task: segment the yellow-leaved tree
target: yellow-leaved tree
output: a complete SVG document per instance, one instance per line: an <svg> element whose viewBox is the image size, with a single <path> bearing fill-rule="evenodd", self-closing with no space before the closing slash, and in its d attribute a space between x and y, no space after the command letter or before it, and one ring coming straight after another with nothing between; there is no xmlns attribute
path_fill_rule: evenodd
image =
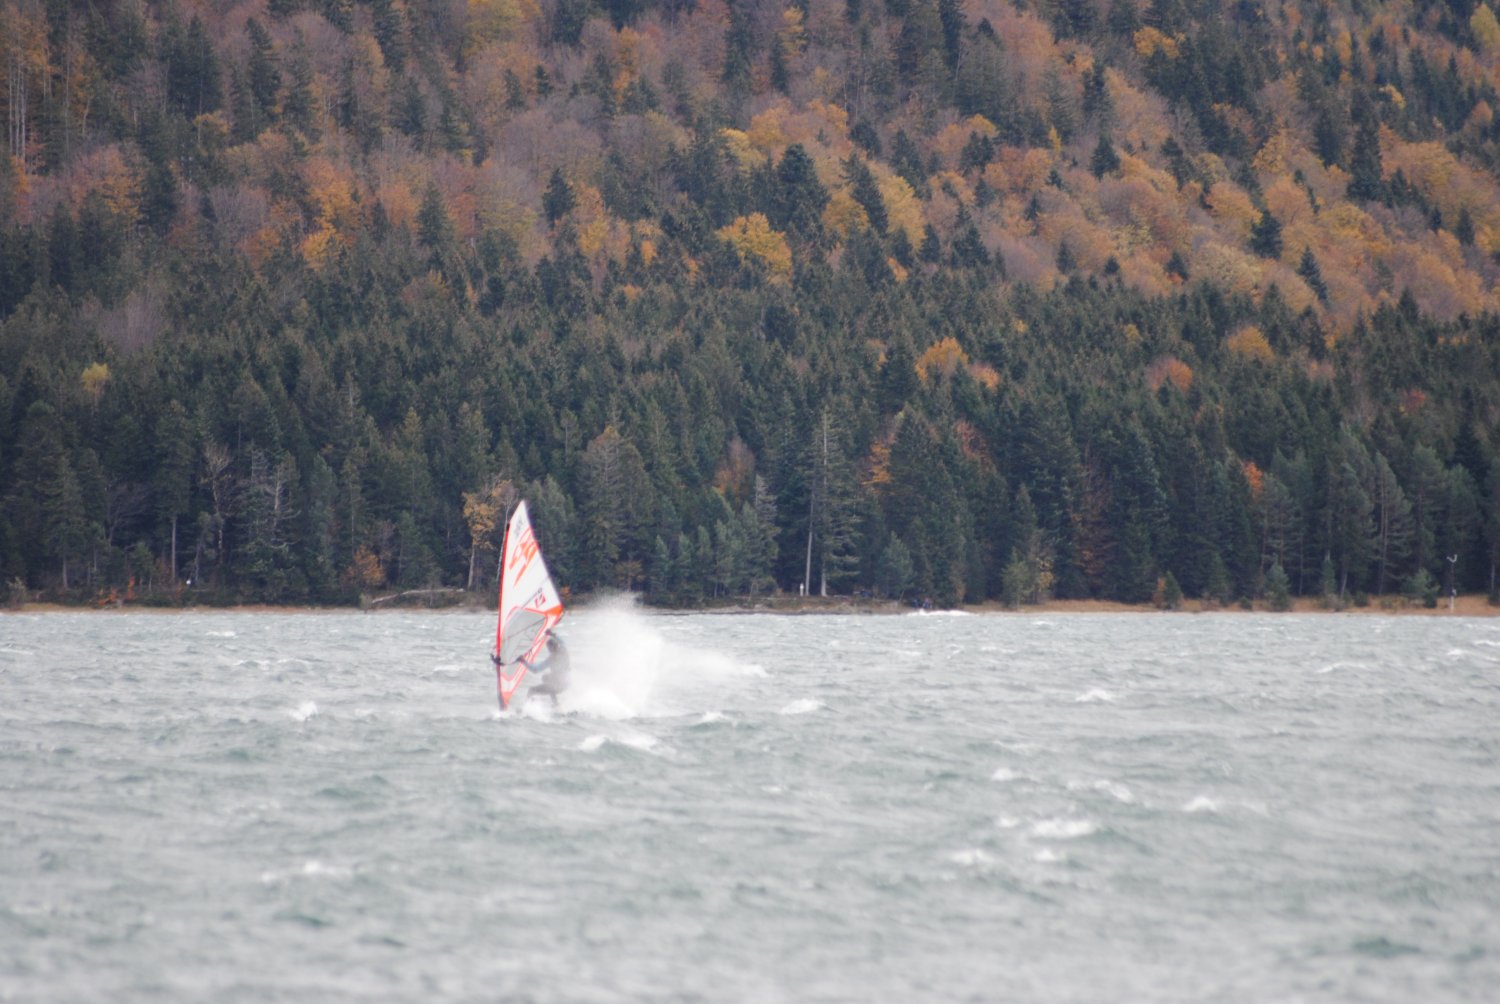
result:
<svg viewBox="0 0 1500 1004"><path fill-rule="evenodd" d="M791 250L785 236L771 227L765 215L760 212L736 218L733 223L716 231L719 237L734 246L741 256L757 261L768 270L772 283L784 283L790 280L792 269Z"/></svg>
<svg viewBox="0 0 1500 1004"><path fill-rule="evenodd" d="M958 369L968 365L969 358L954 337L948 336L931 345L916 362L915 368L920 378L925 382L930 382L938 375L950 380Z"/></svg>
<svg viewBox="0 0 1500 1004"><path fill-rule="evenodd" d="M489 43L509 37L522 27L540 16L540 9L535 0L467 0L465 31L465 55L472 55Z"/></svg>
<svg viewBox="0 0 1500 1004"><path fill-rule="evenodd" d="M1491 55L1500 54L1500 23L1487 3L1481 3L1475 9L1469 20L1470 29L1483 52Z"/></svg>
<svg viewBox="0 0 1500 1004"><path fill-rule="evenodd" d="M84 369L81 376L81 382L85 393L93 406L97 405L111 376L108 364L101 362L95 362Z"/></svg>
<svg viewBox="0 0 1500 1004"><path fill-rule="evenodd" d="M493 550L497 531L510 506L517 500L517 490L510 479L495 475L488 479L477 492L463 492L463 516L471 538L471 547L468 578L466 588L472 590L474 586L478 554Z"/></svg>
<svg viewBox="0 0 1500 1004"><path fill-rule="evenodd" d="M1256 325L1245 325L1239 329L1226 340L1226 348L1233 354L1242 358L1264 362L1268 362L1274 359L1274 352L1262 331Z"/></svg>
<svg viewBox="0 0 1500 1004"><path fill-rule="evenodd" d="M923 238L925 223L921 202L916 196L910 184L899 175L885 171L883 167L876 174L878 187L886 209L889 226L894 230L898 228L904 231L913 245L919 245Z"/></svg>

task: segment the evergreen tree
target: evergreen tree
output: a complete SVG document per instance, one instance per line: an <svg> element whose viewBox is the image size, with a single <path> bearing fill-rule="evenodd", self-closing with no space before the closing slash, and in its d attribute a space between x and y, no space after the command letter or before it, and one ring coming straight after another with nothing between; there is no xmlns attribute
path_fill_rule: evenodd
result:
<svg viewBox="0 0 1500 1004"><path fill-rule="evenodd" d="M725 35L725 53L722 80L730 89L740 95L747 93L755 57L755 37L749 11L738 5L729 8L729 28Z"/></svg>
<svg viewBox="0 0 1500 1004"><path fill-rule="evenodd" d="M1372 477L1372 499L1376 529L1374 560L1377 568L1376 594L1386 593L1389 572L1394 568L1404 567L1411 546L1413 533L1410 502L1385 457L1376 452Z"/></svg>
<svg viewBox="0 0 1500 1004"><path fill-rule="evenodd" d="M1315 294L1320 302L1327 303L1328 297L1327 287L1322 277L1320 267L1311 247L1305 247L1300 260L1297 272Z"/></svg>
<svg viewBox="0 0 1500 1004"><path fill-rule="evenodd" d="M544 213L549 223L554 225L563 217L573 210L576 204L576 200L572 187L562 173L561 168L555 168L552 173L542 200Z"/></svg>
<svg viewBox="0 0 1500 1004"><path fill-rule="evenodd" d="M1084 76L1083 102L1082 106L1085 117L1107 127L1114 122L1114 110L1112 100L1109 94L1103 62L1095 62L1093 68ZM1108 172L1118 168L1108 168Z"/></svg>
<svg viewBox="0 0 1500 1004"><path fill-rule="evenodd" d="M791 232L807 240L821 233L821 216L829 200L827 191L818 180L813 162L800 144L791 144L786 150L776 167L771 223L778 229Z"/></svg>
<svg viewBox="0 0 1500 1004"><path fill-rule="evenodd" d="M639 452L632 442L610 426L591 442L582 455L578 519L581 528L583 548L580 578L585 586L629 589L644 570L643 529L652 525L649 515L649 482ZM711 546L698 557L711 561Z"/></svg>
<svg viewBox="0 0 1500 1004"><path fill-rule="evenodd" d="M1383 178L1379 133L1379 124L1370 101L1359 91L1354 106L1355 136L1350 165L1351 179L1348 186L1348 198L1375 202L1383 198L1386 188Z"/></svg>
<svg viewBox="0 0 1500 1004"><path fill-rule="evenodd" d="M1111 454L1110 507L1107 519L1115 544L1115 552L1106 572L1106 585L1111 598L1131 603L1145 602L1151 598L1159 567L1157 553L1165 551L1166 505L1155 463L1142 429L1133 423L1106 439L1105 450Z"/></svg>
<svg viewBox="0 0 1500 1004"><path fill-rule="evenodd" d="M1475 239L1475 231L1471 215L1468 206L1462 206L1453 231L1454 235L1462 246L1469 247L1473 246Z"/></svg>
<svg viewBox="0 0 1500 1004"><path fill-rule="evenodd" d="M191 118L218 110L222 101L222 86L216 53L202 20L195 14L184 33L174 30L176 25L169 25L163 41L167 88L173 102L183 114Z"/></svg>
<svg viewBox="0 0 1500 1004"><path fill-rule="evenodd" d="M1096 178L1101 178L1106 174L1112 174L1120 169L1121 162L1107 134L1101 134L1091 158L1091 171Z"/></svg>
<svg viewBox="0 0 1500 1004"><path fill-rule="evenodd" d="M1337 572L1336 592L1342 601L1353 578L1356 587L1360 584L1373 555L1376 533L1374 518L1374 504L1366 487L1370 458L1360 443L1346 429L1332 461L1333 465L1329 473L1328 497L1330 532Z"/></svg>
<svg viewBox="0 0 1500 1004"><path fill-rule="evenodd" d="M868 166L853 152L844 163L844 175L851 187L851 195L865 211L871 228L875 233L883 235L887 232L888 220L885 204L873 175Z"/></svg>
<svg viewBox="0 0 1500 1004"><path fill-rule="evenodd" d="M268 122L277 114L277 101L282 82L278 62L271 37L259 21L252 17L246 23L246 32L249 38L251 49L246 74L246 88L261 122Z"/></svg>
<svg viewBox="0 0 1500 1004"><path fill-rule="evenodd" d="M1261 257L1275 260L1280 257L1283 248L1282 227L1279 221L1267 210L1263 210L1252 228L1250 243L1251 250Z"/></svg>
<svg viewBox="0 0 1500 1004"><path fill-rule="evenodd" d="M168 524L168 545L169 573L175 586L180 568L178 558L179 520L190 512L193 471L196 451L191 424L184 408L175 400L168 403L156 425L156 450L157 462L153 486L158 516Z"/></svg>
<svg viewBox="0 0 1500 1004"><path fill-rule="evenodd" d="M806 446L809 466L808 482L811 487L808 509L806 553L804 577L808 594L829 595L830 586L836 589L847 584L858 571L856 487L849 451L847 429L831 409L824 409Z"/></svg>
<svg viewBox="0 0 1500 1004"><path fill-rule="evenodd" d="M407 54L406 29L404 10L395 0L370 0L370 4L373 32L387 66L397 74L404 71Z"/></svg>
<svg viewBox="0 0 1500 1004"><path fill-rule="evenodd" d="M1270 608L1274 611L1283 612L1291 609L1292 603L1289 578L1279 562L1272 565L1266 576L1266 592Z"/></svg>

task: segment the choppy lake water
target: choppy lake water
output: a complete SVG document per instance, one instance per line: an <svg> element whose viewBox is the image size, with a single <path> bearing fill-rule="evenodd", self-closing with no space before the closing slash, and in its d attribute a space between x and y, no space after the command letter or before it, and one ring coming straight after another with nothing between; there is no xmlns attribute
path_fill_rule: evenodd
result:
<svg viewBox="0 0 1500 1004"><path fill-rule="evenodd" d="M0 615L0 1000L1072 1001L1490 1001L1500 992L1500 620L1320 615L655 616L601 608L568 617L576 683L557 715L538 703L518 717L499 718L487 656L492 617L449 613Z"/></svg>

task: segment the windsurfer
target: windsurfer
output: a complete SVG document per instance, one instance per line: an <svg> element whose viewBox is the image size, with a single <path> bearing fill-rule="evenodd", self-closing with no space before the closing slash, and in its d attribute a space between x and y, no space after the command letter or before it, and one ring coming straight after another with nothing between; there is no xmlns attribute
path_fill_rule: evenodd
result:
<svg viewBox="0 0 1500 1004"><path fill-rule="evenodd" d="M546 656L533 667L533 671L541 675L542 683L532 689L532 694L551 696L555 708L559 695L567 690L570 684L571 672L571 661L565 644L557 634L553 633L548 638L546 645Z"/></svg>

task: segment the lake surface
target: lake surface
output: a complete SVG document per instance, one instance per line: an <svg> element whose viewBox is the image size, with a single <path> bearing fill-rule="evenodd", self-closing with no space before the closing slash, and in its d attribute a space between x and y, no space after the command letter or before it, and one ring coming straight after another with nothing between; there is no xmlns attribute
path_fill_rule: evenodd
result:
<svg viewBox="0 0 1500 1004"><path fill-rule="evenodd" d="M493 617L459 613L60 613L0 616L0 1000L1071 1001L1492 1001L1500 990L1500 620L1332 615L653 616L618 608L570 614L576 682L557 714L541 703L500 718L488 659Z"/></svg>

